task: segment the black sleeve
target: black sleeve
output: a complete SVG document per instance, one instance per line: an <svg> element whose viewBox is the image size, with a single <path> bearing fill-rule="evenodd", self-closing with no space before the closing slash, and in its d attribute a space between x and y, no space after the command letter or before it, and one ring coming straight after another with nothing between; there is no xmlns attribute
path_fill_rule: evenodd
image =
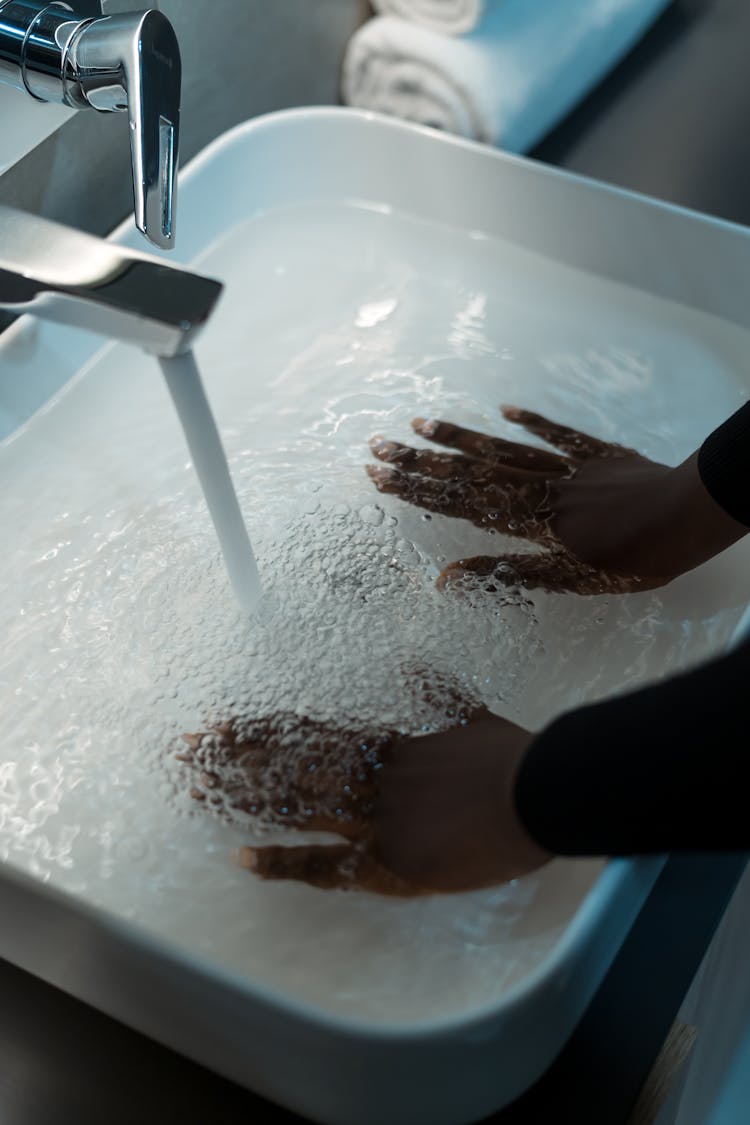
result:
<svg viewBox="0 0 750 1125"><path fill-rule="evenodd" d="M654 853L679 850L750 849L750 641L732 653L702 667L646 689L577 710L556 720L533 741L525 757L516 782L515 797L519 817L535 841L560 855L606 855Z"/></svg>
<svg viewBox="0 0 750 1125"><path fill-rule="evenodd" d="M565 855L639 854L679 850L750 849L750 640L729 655L657 685L564 715L539 734L527 751L516 782L515 797L518 814L532 837L549 851ZM750 526L750 402L707 438L699 452L698 467L704 485L715 501L736 520Z"/></svg>
<svg viewBox="0 0 750 1125"><path fill-rule="evenodd" d="M699 451L698 468L703 484L714 500L734 519L750 528L750 403L748 403L708 437Z"/></svg>

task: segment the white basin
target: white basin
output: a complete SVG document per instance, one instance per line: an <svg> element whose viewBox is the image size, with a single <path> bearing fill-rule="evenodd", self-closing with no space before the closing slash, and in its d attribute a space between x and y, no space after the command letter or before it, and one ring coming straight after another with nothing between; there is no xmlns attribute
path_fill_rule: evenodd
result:
<svg viewBox="0 0 750 1125"><path fill-rule="evenodd" d="M547 1068L580 1018L658 875L663 860L555 863L536 876L490 892L404 902L257 881L230 861L247 834L192 807L167 749L180 732L243 700L285 639L252 634L236 615L165 390L152 360L79 333L21 321L0 342L0 497L9 566L1 581L6 731L0 754L1 955L265 1096L329 1125L461 1125L511 1102ZM411 415L437 414L506 433L496 405L517 402L676 463L748 395L750 239L745 231L425 130L354 111L323 109L279 113L234 130L209 147L182 175L179 258L227 282L226 296L197 351L263 570L277 602L288 596L297 614L300 657L284 670L288 706L321 706L338 663L319 636L357 575L335 560L381 556L443 629L455 625L456 607L430 589L441 558L487 549L488 536L385 503L380 514L363 471L366 438L378 429L404 439ZM660 592L606 601L537 595L475 622L482 695L499 710L537 727L565 707L646 681L724 647L750 598L747 546L742 545ZM384 602L380 618L363 608L370 635L360 648L353 628L347 681L380 694L383 714L397 711L378 643L408 640L418 626ZM299 574L291 592L276 580L279 555ZM114 236L137 247L133 230Z"/></svg>

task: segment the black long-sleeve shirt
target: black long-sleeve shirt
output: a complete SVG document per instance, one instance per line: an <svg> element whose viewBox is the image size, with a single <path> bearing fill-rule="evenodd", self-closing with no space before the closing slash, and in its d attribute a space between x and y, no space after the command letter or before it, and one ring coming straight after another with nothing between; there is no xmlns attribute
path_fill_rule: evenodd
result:
<svg viewBox="0 0 750 1125"><path fill-rule="evenodd" d="M525 756L516 782L515 801L522 823L537 842L554 853L563 855L638 854L681 850L750 849L750 639L730 653L693 670L647 688L576 710L557 719L536 737ZM701 480L715 501L736 520L750 528L750 402L707 438L699 452L698 465Z"/></svg>

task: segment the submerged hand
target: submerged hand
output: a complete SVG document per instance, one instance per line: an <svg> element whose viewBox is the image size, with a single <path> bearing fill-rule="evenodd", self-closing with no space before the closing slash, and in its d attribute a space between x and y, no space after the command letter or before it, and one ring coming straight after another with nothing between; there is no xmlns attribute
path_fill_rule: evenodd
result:
<svg viewBox="0 0 750 1125"><path fill-rule="evenodd" d="M188 747L176 756L189 767L192 797L227 819L240 824L246 815L273 829L334 833L340 840L334 844L273 845L241 848L241 864L267 879L300 879L318 887L359 886L384 893L409 894L411 889L378 862L373 849L374 838L370 819L376 791L376 778L396 739L391 731L375 736L285 712L273 716L222 725L198 734L183 736Z"/></svg>
<svg viewBox="0 0 750 1125"><path fill-rule="evenodd" d="M443 421L415 419L412 425L418 435L460 451L454 454L414 448L380 438L372 439L372 451L384 464L366 468L378 490L439 514L466 519L481 528L493 528L544 547L543 552L462 559L445 567L437 583L442 586L471 573L493 583L584 594L617 594L656 588L707 560L741 537L747 531L716 505L699 479L696 454L675 469L649 460L631 449L603 441L522 410L506 406L504 416L554 446L558 453L482 434Z"/></svg>
<svg viewBox="0 0 750 1125"><path fill-rule="evenodd" d="M271 813L273 823L286 828L335 833L341 840L335 844L274 845L242 848L241 863L265 879L298 879L319 887L355 887L379 893L401 896L474 889L507 881L542 865L549 857L526 834L515 815L512 793L514 774L531 735L510 723L482 711L465 716L465 724L439 734L401 739L390 733L369 738L296 716L282 715L245 724L241 734L238 727L226 726L186 738L188 749L178 756L189 765L194 782L193 796L235 820L239 814Z"/></svg>
<svg viewBox="0 0 750 1125"><path fill-rule="evenodd" d="M480 711L467 726L409 740L396 747L392 759L384 771L373 819L378 855L391 871L420 888L437 892L455 892L500 884L535 870L552 858L527 834L515 811L514 792L515 777L532 734L486 711Z"/></svg>

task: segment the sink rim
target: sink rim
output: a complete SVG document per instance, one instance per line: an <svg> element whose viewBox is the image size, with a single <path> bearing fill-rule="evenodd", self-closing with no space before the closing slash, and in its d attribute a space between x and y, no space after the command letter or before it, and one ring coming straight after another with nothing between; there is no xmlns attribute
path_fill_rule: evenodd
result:
<svg viewBox="0 0 750 1125"><path fill-rule="evenodd" d="M668 857L659 856L607 858L604 868L580 902L557 942L541 962L493 999L464 1011L413 1021L372 1021L330 1011L272 988L204 956L192 954L142 927L120 918L65 891L46 885L12 864L4 864L2 871L83 913L98 926L110 927L143 948L180 961L222 981L233 989L287 1011L291 1015L325 1025L333 1030L392 1040L394 1036L404 1039L475 1028L525 1004L531 995L542 990L562 970L582 938L598 927L624 883L636 876L652 886ZM683 214L708 225L726 227L750 236L742 227L637 193L603 183L423 125L403 121L374 111L335 106L304 106L270 112L234 126L208 144L180 172L181 189L208 172L217 154L237 141L282 130L324 122L331 126L343 120L394 134L423 136L444 147L480 154L483 160L525 168L532 166L535 174L554 181L582 183L618 199L624 196L646 203L649 207ZM5 342L14 345L44 330L60 333L60 327L43 325L30 315L20 317L0 339L0 360ZM130 216L113 230L107 239L137 249L143 244ZM79 366L74 379L116 344L80 331L91 343L91 359ZM150 253L174 262L175 253L154 248ZM39 410L50 406L68 385L67 381ZM24 421L0 443L0 449L24 427ZM186 260L178 247L179 261Z"/></svg>
<svg viewBox="0 0 750 1125"><path fill-rule="evenodd" d="M409 1038L474 1028L526 1003L530 995L543 989L563 968L583 936L596 930L624 882L632 878L634 870L649 886L655 881L667 857L639 857L631 859L610 859L578 905L557 942L540 963L492 999L463 1011L417 1020L372 1020L336 1013L254 981L252 977L175 946L136 923L130 923L63 890L46 885L13 864L4 864L2 870L73 908L84 912L95 925L113 929L150 952L177 957L187 965L219 978L236 990L288 1011L292 1015L351 1034L390 1039L394 1037ZM274 112L235 126L206 146L180 173L181 189L209 170L216 155L232 143L271 131L323 121L334 123L344 119L400 134L419 133L442 145L479 152L483 158L525 166L529 161L425 126L414 125L373 112L342 107L304 107ZM42 333L55 334L72 330L44 324L29 315L21 317L6 333L8 346L24 345ZM118 345L84 332L75 333L91 342L91 359L79 365L73 380L85 374L91 363L98 363L105 351ZM131 216L118 225L108 238L137 249L142 242ZM70 379L38 409L49 409L70 384ZM25 421L0 442L0 449L25 427ZM567 175L551 168L539 168L545 174L568 179ZM171 252L155 250L155 254L174 261ZM0 361L6 340L0 339Z"/></svg>
<svg viewBox="0 0 750 1125"><path fill-rule="evenodd" d="M499 1071L499 1045L516 1028L503 1025L518 1013L538 1015L538 1006L527 1007L544 995L549 1025L534 1025L537 1053L549 1065L549 1039L577 1021L576 1001L587 995L591 976L602 979L611 945L620 945L665 862L665 856L610 860L580 903L553 949L537 966L491 1000L467 1010L418 1021L376 1021L336 1013L254 981L251 977L175 946L136 924L132 924L63 891L48 886L21 870L4 864L0 880L25 891L39 913L77 915L81 926L98 931L103 946L108 937L123 948L133 969L148 971L150 960L208 988L215 986L218 1001L232 996L245 1013L255 1005L263 1016L292 1019L327 1037L389 1047L401 1045L416 1048L442 1040L455 1047L479 1053L494 1044L495 1064ZM589 198L605 199L615 206L625 201L651 215L668 215L713 234L724 231L750 248L750 231L677 207L491 149L486 146L368 112L331 107L303 108L276 112L238 126L211 143L185 170L182 183L188 185L208 170L213 159L230 145L250 143L250 138L276 136L276 130L305 130L325 121L326 129L346 119L347 129L364 124L374 137L424 138L435 152L462 151L490 166L513 169L536 182L560 184L560 191L584 189ZM125 242L136 238L131 222L125 222L110 237ZM15 337L36 332L36 325L21 322L11 331ZM58 963L49 959L48 979L61 986ZM515 1074L496 1076L496 1084L517 1085L522 1080ZM254 1052L264 1057L262 1049L249 1042L239 1044L249 1059ZM92 356L109 346L90 337ZM109 1010L117 1003L128 1008L110 987ZM21 957L32 957L18 938ZM227 1075L239 1081L236 1061L230 1063L236 1069ZM624 891L625 907L618 903L618 895ZM485 1088L475 1096L487 1099ZM524 1025L522 1034L528 1038L530 1029ZM342 1104L349 1095L346 1089L341 1095ZM513 1055L506 1070L514 1069ZM88 364L77 362L77 372ZM377 1103L381 1094L371 1090Z"/></svg>

